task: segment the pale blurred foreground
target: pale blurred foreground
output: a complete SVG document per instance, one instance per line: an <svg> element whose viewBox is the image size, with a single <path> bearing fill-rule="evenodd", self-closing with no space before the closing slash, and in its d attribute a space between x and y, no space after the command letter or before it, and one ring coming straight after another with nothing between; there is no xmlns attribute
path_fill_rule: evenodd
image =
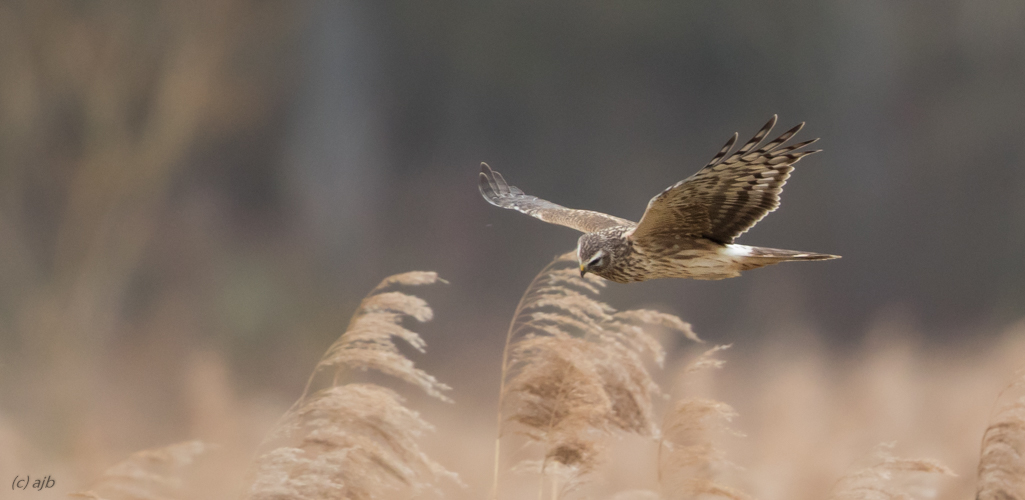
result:
<svg viewBox="0 0 1025 500"><path fill-rule="evenodd" d="M764 499L915 498L968 499L989 480L989 490L979 498L1023 498L1021 446L1025 443L1025 402L1019 369L1025 359L1025 324L1009 330L991 346L957 350L920 350L896 325L880 325L860 353L843 360L820 352L811 342L784 335L777 349L734 360L729 349L689 348L690 355L668 359L664 370L653 370L667 397L655 399L653 415L643 416L646 402L612 393L611 424L627 433L595 430L592 420L568 434L545 430L547 419L573 419L545 400L553 395L545 386L565 378L541 379L528 373L587 361L558 356L544 361L548 347L527 340L522 363L542 363L539 368L520 368L527 378L511 378L512 391L521 393L517 409L505 417L520 422L503 451L498 498L531 498L539 493L537 472L510 463L529 459L538 441L558 441L546 460L562 461L580 470L564 472L580 485L558 498L690 498L693 494ZM34 498L62 498L68 492L88 490L86 498L485 498L491 482L495 399L468 400L408 362L390 339L400 339L420 349L420 336L400 326L403 315L423 322L432 319L432 309L394 285L427 284L437 281L433 273L411 273L387 279L364 301L345 334L331 348L311 376L308 391L275 426L275 411L285 414L285 406L270 409L260 395L241 395L223 360L216 352L193 352L187 378L178 384L190 408L190 431L204 440L145 450L99 474L107 466L96 458L114 455L106 442L92 442L62 456L40 459L35 445L7 420L0 434L0 465L4 471L40 472L57 478L57 487L31 494ZM557 315L532 315L553 325L579 325L613 310L585 312L589 305L558 289L555 295L535 296L540 309L555 307ZM649 432L642 421L663 422L664 439L684 435L682 462L659 457L674 449ZM643 389L642 372L623 372L642 386L613 374L605 390ZM90 421L87 431L100 435L115 427L146 424L119 415L121 421ZM678 467L686 473L683 486L657 493L667 480L665 467ZM357 376L352 370L379 370L410 384ZM574 276L574 268L561 277L571 286L593 288ZM989 425L985 455L989 469L980 467L980 444ZM641 337L626 341L641 349L660 349ZM570 383L572 398L588 398ZM568 305L551 302L566 294L572 299ZM615 409L624 401L634 418ZM643 314L669 326L674 320ZM421 391L445 403L416 396ZM636 335L625 323L615 328ZM673 405L675 417L662 417ZM579 454L596 453L594 462ZM376 384L392 386L407 397Z"/></svg>

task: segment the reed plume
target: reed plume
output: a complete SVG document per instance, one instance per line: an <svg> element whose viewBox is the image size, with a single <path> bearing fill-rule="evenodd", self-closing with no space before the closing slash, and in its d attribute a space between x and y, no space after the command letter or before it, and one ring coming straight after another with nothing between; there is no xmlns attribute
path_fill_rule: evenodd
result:
<svg viewBox="0 0 1025 500"><path fill-rule="evenodd" d="M71 496L96 500L139 500L189 498L194 498L195 492L191 492L186 477L190 475L189 467L193 465L198 457L208 452L212 447L200 441L190 441L159 448L143 450L135 453L125 460L108 468L87 491L70 494Z"/></svg>
<svg viewBox="0 0 1025 500"><path fill-rule="evenodd" d="M875 500L908 499L913 498L906 492L910 473L923 473L956 476L953 471L934 460L928 459L907 459L895 457L891 453L894 443L883 443L876 450L876 461L873 465L850 472L837 481L828 500ZM936 496L932 492L920 495L924 497Z"/></svg>
<svg viewBox="0 0 1025 500"><path fill-rule="evenodd" d="M983 436L978 471L976 500L1025 500L1025 444L1025 395L1010 404L1003 407L991 421ZM1008 389L1025 387L1025 378L1021 378Z"/></svg>
<svg viewBox="0 0 1025 500"><path fill-rule="evenodd" d="M734 500L742 500L750 498L747 494L715 481L719 468L733 465L725 459L725 453L715 444L719 434L734 433L727 424L738 415L729 405L715 400L698 398L688 398L677 402L664 418L662 429L663 433L659 442L658 472L664 499L694 498L700 495L724 497ZM719 345L705 352L685 369L686 374L709 368L721 368L725 362L714 356L719 352L730 347L730 345Z"/></svg>
<svg viewBox="0 0 1025 500"><path fill-rule="evenodd" d="M307 395L317 375L323 371L333 369L334 373L332 384L337 385L345 369L373 370L393 376L419 387L428 394L443 401L451 401L442 393L450 388L422 370L415 367L412 361L400 353L392 338L399 338L420 352L425 352L426 344L418 334L402 326L401 321L406 315L422 323L433 319L433 311L422 298L398 292L384 292L389 287L395 285L409 286L431 284L442 280L433 272L408 272L387 277L370 292L361 302L343 335L331 345L314 370L304 391L303 398Z"/></svg>
<svg viewBox="0 0 1025 500"><path fill-rule="evenodd" d="M557 257L534 278L519 303L508 331L503 359L495 454L495 467L492 497L497 499L500 464L500 445L505 429L504 411L508 406L512 413L508 420L518 424L517 430L542 449L540 460L524 460L515 468L536 470L541 474L540 489L548 477L554 498L574 487L603 460L603 440L615 431L653 437L658 432L652 414L652 396L660 392L645 366L645 356L661 366L665 356L661 344L644 327L659 326L675 330L695 341L699 340L687 323L672 315L649 310L618 311L594 298L606 282L593 276L580 277L574 265L576 256L571 252Z"/></svg>
<svg viewBox="0 0 1025 500"><path fill-rule="evenodd" d="M409 317L422 322L432 319L432 311L423 299L403 293L385 291L389 286L430 284L441 280L432 272L411 272L386 278L362 301L345 332L328 350L314 369L303 395L283 418L270 439L282 443L258 457L248 493L250 499L372 499L402 488L420 492L444 476L459 482L457 477L423 453L416 442L420 435L434 428L415 412L404 406L402 398L394 391L369 383L341 383L346 369L373 370L397 377L420 388L433 397L449 402L441 392L450 389L417 367L397 349L393 339L398 337L421 352L426 346L418 334L401 326L402 318ZM326 387L310 394L315 379L323 371L330 371L332 376Z"/></svg>

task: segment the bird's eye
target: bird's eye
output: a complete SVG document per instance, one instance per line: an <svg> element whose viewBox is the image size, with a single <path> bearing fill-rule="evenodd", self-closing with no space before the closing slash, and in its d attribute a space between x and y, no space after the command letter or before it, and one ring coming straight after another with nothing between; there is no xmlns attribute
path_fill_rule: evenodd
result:
<svg viewBox="0 0 1025 500"><path fill-rule="evenodd" d="M600 267L604 264L605 260L605 255L602 253L598 253L588 262L587 267Z"/></svg>

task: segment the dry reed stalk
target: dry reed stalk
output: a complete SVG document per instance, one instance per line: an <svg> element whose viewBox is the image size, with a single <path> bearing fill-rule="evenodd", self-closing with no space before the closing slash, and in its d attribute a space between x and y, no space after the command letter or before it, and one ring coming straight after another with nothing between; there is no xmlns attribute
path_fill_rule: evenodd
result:
<svg viewBox="0 0 1025 500"><path fill-rule="evenodd" d="M876 456L878 461L873 465L849 473L837 481L828 500L872 500L909 499L914 497L905 491L908 487L908 473L924 473L957 476L950 469L932 459L906 459L894 457L890 452L895 444L883 443L877 449ZM934 492L926 492L918 496L925 497L934 497Z"/></svg>
<svg viewBox="0 0 1025 500"><path fill-rule="evenodd" d="M71 496L99 500L148 500L159 499L192 498L187 482L182 478L190 472L186 469L194 463L198 457L210 451L210 446L200 441L191 441L158 448L145 450L134 453L127 459L107 469L95 483L85 492L72 493Z"/></svg>
<svg viewBox="0 0 1025 500"><path fill-rule="evenodd" d="M738 414L728 405L711 399L690 398L677 402L664 419L662 436L659 442L658 473L663 493L662 498L669 499L693 498L701 495L722 497L734 500L744 500L750 498L748 494L716 482L715 478L720 468L734 465L725 459L724 452L715 445L718 434L727 433L738 434L726 425ZM721 368L725 362L713 356L726 349L731 345L719 345L705 352L685 369L684 374L710 368Z"/></svg>
<svg viewBox="0 0 1025 500"><path fill-rule="evenodd" d="M254 499L372 499L402 488L419 491L429 487L440 478L447 477L458 482L457 476L432 460L418 448L417 438L432 427L415 412L405 407L396 392L373 384L355 383L341 384L344 369L374 370L394 376L419 387L434 398L449 401L441 392L450 389L422 370L399 352L392 337L400 338L421 352L426 345L417 333L400 326L404 316L423 322L432 319L432 311L423 299L402 293L384 291L388 286L432 284L440 280L434 272L411 272L386 278L363 300L342 336L330 347L316 367L301 398L286 414L270 438L282 443L258 457L246 498ZM315 377L323 370L333 370L331 383L325 388L310 394Z"/></svg>
<svg viewBox="0 0 1025 500"><path fill-rule="evenodd" d="M1025 395L1000 410L987 428L983 436L979 461L976 500L1025 500L1025 435ZM1008 388L1019 388L1025 384L1025 377Z"/></svg>
<svg viewBox="0 0 1025 500"><path fill-rule="evenodd" d="M675 316L649 310L618 311L594 298L605 285L604 281L591 275L581 278L575 266L575 255L571 252L557 257L535 277L518 304L508 331L503 358L495 450L495 463L492 498L498 498L501 440L504 434L504 409L515 399L513 414L507 419L519 424L518 429L529 441L542 447L542 459L537 461L524 460L514 470L530 469L540 472L539 498L547 476L554 499L575 486L602 461L603 440L616 431L648 436L658 434L652 415L652 396L660 391L646 370L644 358L648 354L660 367L665 357L661 345L644 327L656 325L679 331L692 340L699 341L689 325Z"/></svg>

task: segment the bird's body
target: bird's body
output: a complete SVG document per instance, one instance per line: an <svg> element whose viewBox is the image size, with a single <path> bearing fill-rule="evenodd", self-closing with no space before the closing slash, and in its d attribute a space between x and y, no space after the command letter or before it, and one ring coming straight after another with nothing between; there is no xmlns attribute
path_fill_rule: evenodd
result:
<svg viewBox="0 0 1025 500"><path fill-rule="evenodd" d="M629 236L634 228L627 226L621 226L583 235L578 245L578 259L584 268L589 259L599 251L611 256L608 265L591 267L586 270L613 282L626 283L662 278L685 278L703 280L717 280L739 276L740 272L785 261L798 260L828 260L837 256L821 254L735 244L722 244L708 239L674 235L657 245L637 245Z"/></svg>
<svg viewBox="0 0 1025 500"><path fill-rule="evenodd" d="M625 283L661 278L683 278L715 280L739 276L740 272L785 261L834 259L839 256L733 244L733 240L778 206L781 189L797 161L802 157L817 151L796 151L815 140L784 147L784 143L800 130L802 123L760 149L754 150L775 124L775 116L755 137L734 154L727 156L737 139L736 133L706 167L687 179L671 186L652 199L639 223L597 212L570 209L527 195L517 188L507 184L502 176L482 163L480 190L485 199L496 206L514 209L548 222L564 225L585 232L578 240L577 252L581 273L591 272L608 280Z"/></svg>

